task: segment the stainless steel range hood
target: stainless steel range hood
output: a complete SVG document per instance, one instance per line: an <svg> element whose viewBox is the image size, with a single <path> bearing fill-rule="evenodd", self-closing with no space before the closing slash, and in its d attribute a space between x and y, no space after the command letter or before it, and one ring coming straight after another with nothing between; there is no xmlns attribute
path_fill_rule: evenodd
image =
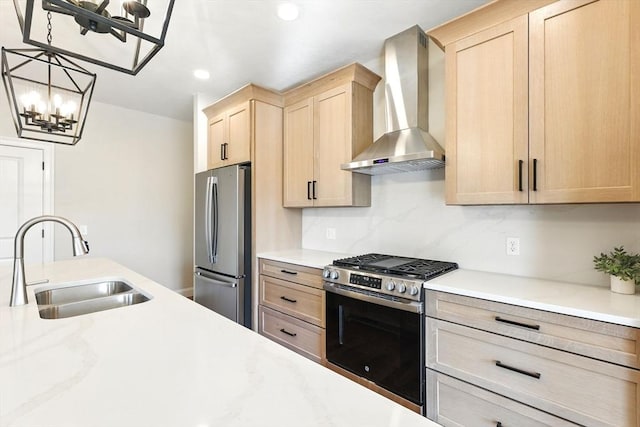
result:
<svg viewBox="0 0 640 427"><path fill-rule="evenodd" d="M414 26L386 40L384 45L385 59L385 91L387 132L370 146L354 158L352 162L341 165L341 169L372 175L420 170L444 167L444 150L428 132L428 49L427 38L423 30L418 26Z"/></svg>

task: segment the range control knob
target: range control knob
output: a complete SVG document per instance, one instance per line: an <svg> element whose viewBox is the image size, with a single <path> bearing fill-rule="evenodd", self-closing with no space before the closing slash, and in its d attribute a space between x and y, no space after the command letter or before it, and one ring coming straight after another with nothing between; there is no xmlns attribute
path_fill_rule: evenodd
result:
<svg viewBox="0 0 640 427"><path fill-rule="evenodd" d="M406 291L406 285L402 282L401 281L398 285L398 292L403 293Z"/></svg>
<svg viewBox="0 0 640 427"><path fill-rule="evenodd" d="M392 291L395 289L395 282L393 280L389 280L386 286L387 290Z"/></svg>
<svg viewBox="0 0 640 427"><path fill-rule="evenodd" d="M414 285L409 288L409 294L413 296L417 295L419 292L419 290L417 286Z"/></svg>
<svg viewBox="0 0 640 427"><path fill-rule="evenodd" d="M323 277L327 279L330 277L330 270L327 268L326 267L323 271Z"/></svg>
<svg viewBox="0 0 640 427"><path fill-rule="evenodd" d="M333 270L331 271L330 272L330 278L333 280L337 280L339 278L339 274L338 271L334 270Z"/></svg>

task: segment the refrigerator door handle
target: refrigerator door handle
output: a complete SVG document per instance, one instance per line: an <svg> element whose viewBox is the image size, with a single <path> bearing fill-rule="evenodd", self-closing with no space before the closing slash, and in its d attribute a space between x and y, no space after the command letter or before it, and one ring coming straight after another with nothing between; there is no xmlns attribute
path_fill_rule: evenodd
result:
<svg viewBox="0 0 640 427"><path fill-rule="evenodd" d="M217 262L218 250L218 237L219 231L218 227L219 223L218 219L219 215L218 194L218 178L214 176L211 179L211 186L213 218L213 224L211 236L212 242L211 247L212 255L211 259L212 259L211 263L214 264Z"/></svg>
<svg viewBox="0 0 640 427"><path fill-rule="evenodd" d="M196 270L195 275L196 275L203 280L206 281L219 285L228 287L233 288L237 287L237 283L231 282L226 282L214 279L207 276Z"/></svg>
<svg viewBox="0 0 640 427"><path fill-rule="evenodd" d="M208 176L206 184L205 205L205 235L207 251L207 258L210 263L212 263L212 242L211 219L211 197L212 193L211 186L211 181L212 177Z"/></svg>

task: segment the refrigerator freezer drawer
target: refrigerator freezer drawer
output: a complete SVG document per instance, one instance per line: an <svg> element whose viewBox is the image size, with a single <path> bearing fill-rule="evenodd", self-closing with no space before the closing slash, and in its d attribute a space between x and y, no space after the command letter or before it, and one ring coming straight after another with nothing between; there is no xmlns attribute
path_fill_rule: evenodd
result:
<svg viewBox="0 0 640 427"><path fill-rule="evenodd" d="M194 274L194 301L210 309L215 312L236 322L242 324L244 323L243 291L244 285L244 279L236 279L197 270Z"/></svg>

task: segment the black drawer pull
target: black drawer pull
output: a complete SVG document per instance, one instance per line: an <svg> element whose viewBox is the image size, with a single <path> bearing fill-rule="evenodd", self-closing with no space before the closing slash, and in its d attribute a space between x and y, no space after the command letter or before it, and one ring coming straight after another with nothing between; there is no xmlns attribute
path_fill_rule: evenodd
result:
<svg viewBox="0 0 640 427"><path fill-rule="evenodd" d="M533 191L537 191L537 164L538 160L537 159L533 159Z"/></svg>
<svg viewBox="0 0 640 427"><path fill-rule="evenodd" d="M293 275L297 275L298 273L294 271L284 270L286 269L283 269L279 270L283 273Z"/></svg>
<svg viewBox="0 0 640 427"><path fill-rule="evenodd" d="M540 330L540 325L532 325L519 322L511 320L501 318L500 316L496 316L495 319L498 322L506 323L507 324L526 328L536 330Z"/></svg>
<svg viewBox="0 0 640 427"><path fill-rule="evenodd" d="M315 181L312 181L312 199L316 200L317 199L316 190L317 181L313 180Z"/></svg>
<svg viewBox="0 0 640 427"><path fill-rule="evenodd" d="M523 170L523 165L524 161L523 160L519 160L518 163L518 191L522 192L523 190L523 178L522 180L523 174L522 176Z"/></svg>
<svg viewBox="0 0 640 427"><path fill-rule="evenodd" d="M288 298L285 296L281 296L280 299L281 299L288 302L292 303L296 303L298 301L293 299Z"/></svg>
<svg viewBox="0 0 640 427"><path fill-rule="evenodd" d="M496 361L495 364L498 367L505 369L522 374L528 376L538 379L540 379L541 375L540 373L526 371L518 368L503 364L501 361Z"/></svg>
<svg viewBox="0 0 640 427"><path fill-rule="evenodd" d="M311 193L311 186L312 182L311 181L307 181L307 198L308 200L312 200Z"/></svg>
<svg viewBox="0 0 640 427"><path fill-rule="evenodd" d="M294 337L298 334L290 332L283 328L281 328L280 331L281 332L289 336Z"/></svg>

